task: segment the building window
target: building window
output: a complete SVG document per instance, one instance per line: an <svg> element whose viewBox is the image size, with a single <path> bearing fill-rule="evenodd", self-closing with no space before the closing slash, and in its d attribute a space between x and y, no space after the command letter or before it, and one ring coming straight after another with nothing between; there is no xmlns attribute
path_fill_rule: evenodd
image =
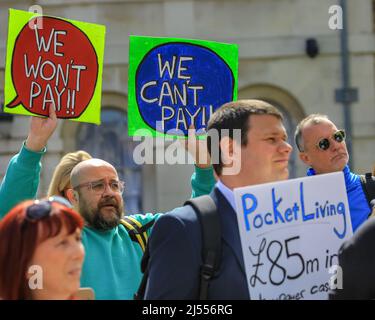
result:
<svg viewBox="0 0 375 320"><path fill-rule="evenodd" d="M114 108L103 108L101 115L102 124L99 126L92 124L81 124L78 130L77 137L77 148L89 152L93 157L102 159L112 164L116 169L121 180L125 181L125 190L123 196L126 214L134 214L142 212L142 176L141 167L133 162L133 151L135 147L135 143L128 135L127 117L124 111Z"/></svg>

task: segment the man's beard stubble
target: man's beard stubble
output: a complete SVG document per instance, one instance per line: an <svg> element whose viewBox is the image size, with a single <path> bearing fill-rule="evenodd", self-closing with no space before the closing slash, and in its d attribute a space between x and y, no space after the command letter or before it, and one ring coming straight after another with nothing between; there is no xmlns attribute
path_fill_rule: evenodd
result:
<svg viewBox="0 0 375 320"><path fill-rule="evenodd" d="M96 208L90 209L87 204L83 197L80 197L79 211L85 221L87 225L97 230L106 231L114 228L120 224L120 220L123 216L123 206L122 202L118 204L114 197L106 197L100 200ZM111 215L110 217L104 215L100 210L107 205L113 205L115 211L115 215Z"/></svg>

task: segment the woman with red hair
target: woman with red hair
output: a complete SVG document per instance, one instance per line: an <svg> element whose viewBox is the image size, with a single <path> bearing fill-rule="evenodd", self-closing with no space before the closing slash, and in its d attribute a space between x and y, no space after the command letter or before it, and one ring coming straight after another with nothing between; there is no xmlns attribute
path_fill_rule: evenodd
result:
<svg viewBox="0 0 375 320"><path fill-rule="evenodd" d="M67 299L74 299L80 285L81 270L84 257L84 250L81 240L81 232L84 224L81 216L72 209L70 203L61 197L51 197L47 200L25 201L12 209L3 219L0 223L0 298L12 300L25 299L37 300L56 299L62 300Z"/></svg>

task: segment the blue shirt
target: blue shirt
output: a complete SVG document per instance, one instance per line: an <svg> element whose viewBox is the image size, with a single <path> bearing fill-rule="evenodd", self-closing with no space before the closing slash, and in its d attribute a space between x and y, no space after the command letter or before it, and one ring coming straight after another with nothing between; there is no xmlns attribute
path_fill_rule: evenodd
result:
<svg viewBox="0 0 375 320"><path fill-rule="evenodd" d="M360 179L360 176L351 172L349 166L346 166L343 171L348 199L350 213L352 225L353 232L355 232L358 228L361 225L367 220L369 215L371 214L371 210L363 190ZM314 168L309 168L306 175L311 176L316 175Z"/></svg>

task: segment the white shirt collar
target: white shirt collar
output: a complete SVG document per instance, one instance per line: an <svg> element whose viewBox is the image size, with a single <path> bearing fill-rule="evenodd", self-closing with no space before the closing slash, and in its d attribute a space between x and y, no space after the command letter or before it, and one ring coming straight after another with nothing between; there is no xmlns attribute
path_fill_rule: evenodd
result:
<svg viewBox="0 0 375 320"><path fill-rule="evenodd" d="M218 180L217 184L216 182L216 186L219 190L224 196L231 205L234 211L236 210L235 200L233 191L222 183L221 180Z"/></svg>

